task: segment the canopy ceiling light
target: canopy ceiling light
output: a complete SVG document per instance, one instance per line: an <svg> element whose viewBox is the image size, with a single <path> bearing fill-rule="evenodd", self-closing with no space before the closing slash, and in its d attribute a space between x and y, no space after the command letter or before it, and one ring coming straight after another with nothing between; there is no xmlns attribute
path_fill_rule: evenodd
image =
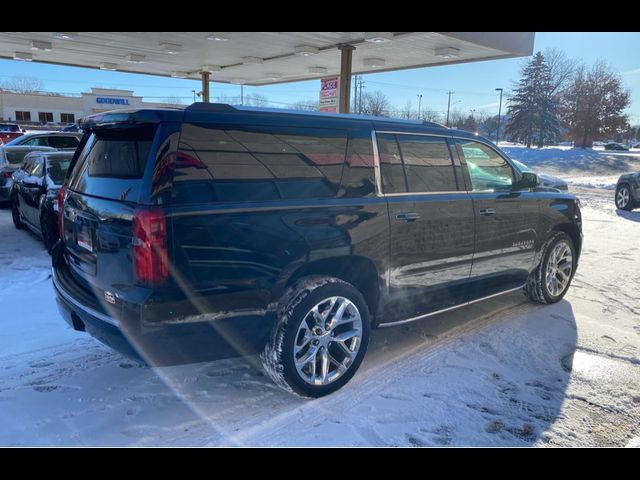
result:
<svg viewBox="0 0 640 480"><path fill-rule="evenodd" d="M185 78L188 76L187 72L175 71L174 70L171 74L171 77L176 78Z"/></svg>
<svg viewBox="0 0 640 480"><path fill-rule="evenodd" d="M229 39L224 35L218 32L212 32L207 38L208 40L215 41L225 42Z"/></svg>
<svg viewBox="0 0 640 480"><path fill-rule="evenodd" d="M132 63L145 63L146 58L144 55L136 54L129 54L125 57L127 62Z"/></svg>
<svg viewBox="0 0 640 480"><path fill-rule="evenodd" d="M328 70L326 67L318 66L313 66L315 67L311 67L308 69L309 73L318 74L325 74L329 71Z"/></svg>
<svg viewBox="0 0 640 480"><path fill-rule="evenodd" d="M117 69L118 65L114 63L110 63L106 62L100 65L100 70L114 71Z"/></svg>
<svg viewBox="0 0 640 480"><path fill-rule="evenodd" d="M32 61L33 57L31 53L25 52L15 52L13 56L14 61L15 60L28 61Z"/></svg>
<svg viewBox="0 0 640 480"><path fill-rule="evenodd" d="M78 36L78 32L54 32L53 35L54 38L68 40L73 40L77 38Z"/></svg>
<svg viewBox="0 0 640 480"><path fill-rule="evenodd" d="M243 63L246 64L261 64L263 63L263 59L259 57L251 56L244 56L246 57L242 57Z"/></svg>
<svg viewBox="0 0 640 480"><path fill-rule="evenodd" d="M448 59L451 58L458 58L460 55L460 51L458 48L448 47L445 47L441 48L436 48L434 53L436 57Z"/></svg>
<svg viewBox="0 0 640 480"><path fill-rule="evenodd" d="M51 51L52 49L52 44L51 42L41 41L35 41L35 40L31 42L31 48L32 50Z"/></svg>
<svg viewBox="0 0 640 480"><path fill-rule="evenodd" d="M295 47L295 51L296 55L305 56L305 57L318 54L320 50L316 47L304 45L300 45Z"/></svg>
<svg viewBox="0 0 640 480"><path fill-rule="evenodd" d="M393 40L394 36L393 32L365 32L365 41L372 43L383 43L388 42Z"/></svg>
<svg viewBox="0 0 640 480"><path fill-rule="evenodd" d="M363 66L373 68L377 67L381 67L385 65L385 60L381 58L365 58L363 61Z"/></svg>
<svg viewBox="0 0 640 480"><path fill-rule="evenodd" d="M167 54L178 54L182 52L182 45L177 44L165 43L161 43L161 46Z"/></svg>

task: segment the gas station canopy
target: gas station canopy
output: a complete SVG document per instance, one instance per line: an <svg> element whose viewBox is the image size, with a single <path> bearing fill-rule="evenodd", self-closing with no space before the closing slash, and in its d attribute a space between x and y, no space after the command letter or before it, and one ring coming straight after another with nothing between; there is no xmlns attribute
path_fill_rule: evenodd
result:
<svg viewBox="0 0 640 480"><path fill-rule="evenodd" d="M350 53L350 75L406 69L483 60L527 56L533 53L534 32L2 32L0 36L0 58L12 59L181 78L201 79L203 72L210 72L213 81L256 86L321 78L345 73L341 65L341 46L348 45L355 47Z"/></svg>

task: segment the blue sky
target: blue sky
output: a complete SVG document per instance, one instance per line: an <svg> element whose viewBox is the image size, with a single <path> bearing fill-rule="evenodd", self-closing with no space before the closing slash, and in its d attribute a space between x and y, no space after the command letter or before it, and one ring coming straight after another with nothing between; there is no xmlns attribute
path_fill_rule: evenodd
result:
<svg viewBox="0 0 640 480"><path fill-rule="evenodd" d="M494 89L501 86L507 91L518 77L523 59L507 59L393 72L364 75L365 91L382 90L394 105L401 108L410 100L416 109L418 102L417 94L422 94L422 107L446 113L447 103L446 91L452 90L456 92L452 97L452 107L468 113L471 109L497 114L499 94ZM157 77L6 60L0 60L0 82L18 74L34 76L43 80L45 90L63 93L79 93L93 87L118 88L134 90L135 94L144 96L147 101L162 101L168 97L182 97L184 103L190 103L193 98L192 89L200 90L199 81ZM631 105L627 111L633 124L640 124L640 55L637 49L640 44L640 32L536 32L534 51L554 47L563 51L570 57L581 60L589 64L598 59L603 59L622 75L625 86L631 91ZM317 100L319 84L317 80L262 87L245 87L245 93L262 93L276 106L283 106L301 100ZM221 95L239 96L240 87L236 85L217 84L212 85L212 98Z"/></svg>

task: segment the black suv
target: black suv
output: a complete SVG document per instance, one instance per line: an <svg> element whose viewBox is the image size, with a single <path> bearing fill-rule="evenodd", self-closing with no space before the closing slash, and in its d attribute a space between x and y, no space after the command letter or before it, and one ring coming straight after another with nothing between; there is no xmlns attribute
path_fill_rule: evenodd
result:
<svg viewBox="0 0 640 480"><path fill-rule="evenodd" d="M352 377L364 357L371 329L402 324L522 288L528 297L540 303L555 303L564 296L576 269L582 241L580 206L575 196L539 188L536 173L516 170L507 156L486 139L436 124L347 115L301 113L197 103L185 109L115 111L84 118L79 124L85 133L73 161L60 208L62 235L53 252L53 280L61 313L76 330L84 330L117 349L155 364L186 360L201 351L221 357L262 351L262 362L269 375L282 387L306 396L321 396L340 388Z"/></svg>

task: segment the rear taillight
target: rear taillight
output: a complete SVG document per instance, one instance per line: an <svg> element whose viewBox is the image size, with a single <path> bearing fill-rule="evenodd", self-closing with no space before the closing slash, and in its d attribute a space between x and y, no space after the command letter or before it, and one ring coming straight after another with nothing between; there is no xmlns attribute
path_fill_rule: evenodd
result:
<svg viewBox="0 0 640 480"><path fill-rule="evenodd" d="M58 205L58 224L59 238L63 238L62 222L63 218L63 211L64 195L67 187L64 184L59 190L57 199Z"/></svg>
<svg viewBox="0 0 640 480"><path fill-rule="evenodd" d="M5 179L9 179L12 178L13 172L8 171L4 171L6 172L3 172L3 176Z"/></svg>
<svg viewBox="0 0 640 480"><path fill-rule="evenodd" d="M144 284L152 286L163 284L168 279L168 263L166 218L164 213L161 209L145 208L139 208L134 211L133 224L133 256L134 270L137 280Z"/></svg>

